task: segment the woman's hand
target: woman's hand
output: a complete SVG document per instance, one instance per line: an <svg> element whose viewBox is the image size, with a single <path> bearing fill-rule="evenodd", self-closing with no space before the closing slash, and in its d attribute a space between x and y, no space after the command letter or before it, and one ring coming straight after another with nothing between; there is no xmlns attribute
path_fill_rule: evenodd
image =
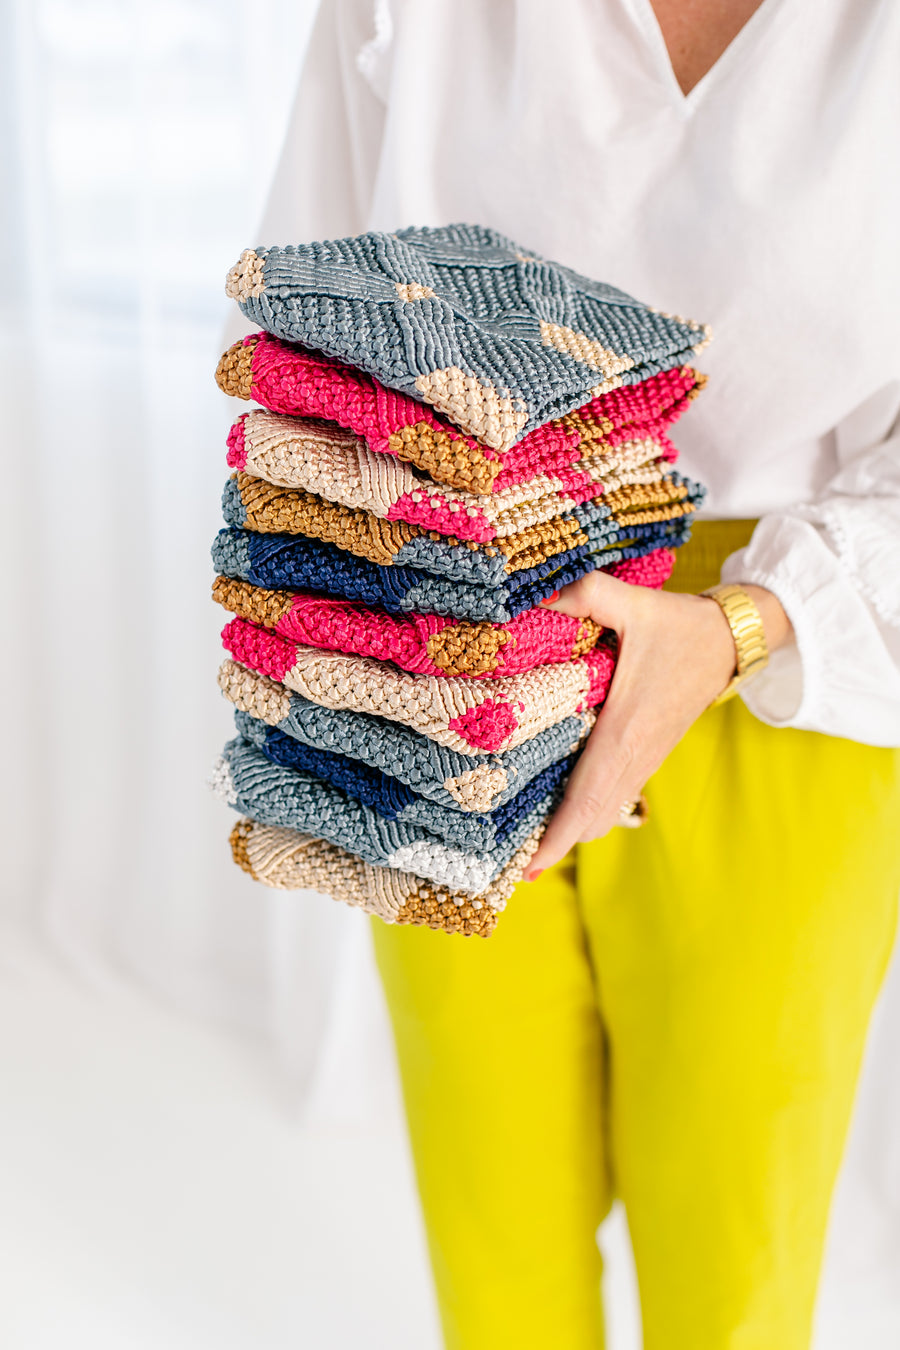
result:
<svg viewBox="0 0 900 1350"><path fill-rule="evenodd" d="M618 634L619 656L609 695L568 784L564 800L550 822L526 877L530 880L563 857L574 844L600 838L619 822L622 805L637 798L648 780L693 723L727 685L736 667L736 651L730 628L720 606L710 597L652 590L595 572L564 588L546 607L574 616L590 618ZM759 586L744 586L759 608L770 651L783 644L791 635L791 625L775 595Z"/></svg>

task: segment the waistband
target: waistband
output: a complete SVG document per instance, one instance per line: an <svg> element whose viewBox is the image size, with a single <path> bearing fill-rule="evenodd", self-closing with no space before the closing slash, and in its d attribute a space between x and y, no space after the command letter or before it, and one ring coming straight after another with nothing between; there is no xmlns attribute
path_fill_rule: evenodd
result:
<svg viewBox="0 0 900 1350"><path fill-rule="evenodd" d="M673 573L665 588L672 591L696 593L719 583L722 563L732 553L746 546L758 522L754 519L732 519L716 521L700 521L693 524L690 541L676 551L676 561Z"/></svg>

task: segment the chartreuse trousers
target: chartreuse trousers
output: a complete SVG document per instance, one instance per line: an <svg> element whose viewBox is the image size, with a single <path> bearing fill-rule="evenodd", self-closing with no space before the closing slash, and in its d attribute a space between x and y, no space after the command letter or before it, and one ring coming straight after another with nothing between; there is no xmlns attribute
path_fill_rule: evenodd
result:
<svg viewBox="0 0 900 1350"><path fill-rule="evenodd" d="M416 1167L447 1350L597 1350L604 1345L596 1229L616 1194L626 1207L640 1288L645 1350L800 1350L808 1346L829 1204L846 1137L868 1022L890 953L900 881L900 757L893 751L760 723L735 699L704 714L648 784L649 822L579 847L537 882L519 886L489 941L374 922L376 952L393 1022ZM712 584L720 558L742 543L741 524L699 526L676 571L681 590Z"/></svg>

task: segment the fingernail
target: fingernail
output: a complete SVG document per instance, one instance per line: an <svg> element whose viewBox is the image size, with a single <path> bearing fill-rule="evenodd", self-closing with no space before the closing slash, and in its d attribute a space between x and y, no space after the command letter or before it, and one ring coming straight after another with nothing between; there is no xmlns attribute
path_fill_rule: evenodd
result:
<svg viewBox="0 0 900 1350"><path fill-rule="evenodd" d="M542 599L540 603L545 604L551 603L556 600L559 596L559 592L560 591L556 590L548 596Z"/></svg>
<svg viewBox="0 0 900 1350"><path fill-rule="evenodd" d="M537 881L542 874L545 869L539 869L529 873L527 879L529 882L533 882Z"/></svg>

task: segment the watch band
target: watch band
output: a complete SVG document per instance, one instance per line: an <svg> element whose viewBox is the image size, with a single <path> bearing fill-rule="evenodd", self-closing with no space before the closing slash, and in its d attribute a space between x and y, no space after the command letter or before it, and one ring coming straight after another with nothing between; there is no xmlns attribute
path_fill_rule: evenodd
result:
<svg viewBox="0 0 900 1350"><path fill-rule="evenodd" d="M722 610L730 627L736 648L736 669L732 678L711 706L715 706L732 697L743 683L764 669L768 663L769 655L763 623L757 606L743 587L733 584L723 584L704 590L702 594L715 600Z"/></svg>

